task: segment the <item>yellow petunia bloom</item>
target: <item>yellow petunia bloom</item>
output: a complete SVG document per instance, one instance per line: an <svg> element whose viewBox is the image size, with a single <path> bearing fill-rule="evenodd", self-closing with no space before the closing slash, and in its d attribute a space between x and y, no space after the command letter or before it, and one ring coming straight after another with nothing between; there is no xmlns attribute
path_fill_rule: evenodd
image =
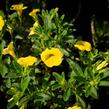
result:
<svg viewBox="0 0 109 109"><path fill-rule="evenodd" d="M23 6L22 2L21 4L16 4L11 6L10 10L15 10L19 16L21 16L23 11L23 10L27 8L27 6Z"/></svg>
<svg viewBox="0 0 109 109"><path fill-rule="evenodd" d="M79 41L73 46L75 47L82 51L91 51L92 48L90 43L86 41Z"/></svg>
<svg viewBox="0 0 109 109"><path fill-rule="evenodd" d="M47 48L46 50L41 53L41 59L45 64L45 65L49 67L58 66L61 64L63 55L59 48L53 48L49 49Z"/></svg>
<svg viewBox="0 0 109 109"><path fill-rule="evenodd" d="M8 46L7 48L3 49L2 54L4 55L8 54L15 58L15 54L14 49L13 42L11 41Z"/></svg>
<svg viewBox="0 0 109 109"><path fill-rule="evenodd" d="M68 107L68 109L82 109L82 108L78 106L74 106L72 107Z"/></svg>
<svg viewBox="0 0 109 109"><path fill-rule="evenodd" d="M99 70L100 70L108 65L107 61L104 61L102 62L98 65L96 69Z"/></svg>
<svg viewBox="0 0 109 109"><path fill-rule="evenodd" d="M37 58L33 56L29 56L25 57L22 57L17 60L17 64L18 62L21 66L25 67L32 66L36 61L37 63Z"/></svg>
<svg viewBox="0 0 109 109"><path fill-rule="evenodd" d="M1 31L5 23L2 16L0 16L0 31Z"/></svg>
<svg viewBox="0 0 109 109"><path fill-rule="evenodd" d="M40 12L40 9L33 9L29 14L30 16L35 17L38 12Z"/></svg>

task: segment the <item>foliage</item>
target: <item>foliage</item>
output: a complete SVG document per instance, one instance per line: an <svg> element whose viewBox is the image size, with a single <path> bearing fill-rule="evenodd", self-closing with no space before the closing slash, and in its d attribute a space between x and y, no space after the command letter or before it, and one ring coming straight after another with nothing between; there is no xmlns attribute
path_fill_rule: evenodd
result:
<svg viewBox="0 0 109 109"><path fill-rule="evenodd" d="M31 11L35 13L30 16L26 14L24 9L23 5L16 10L7 16L1 11L0 14L3 18L5 23L2 28L0 32L0 74L3 78L3 82L0 88L1 91L5 92L8 104L6 109L11 109L16 106L20 109L31 109L29 108L36 109L34 108L41 109L45 108L54 109L62 109L70 107L72 105L77 108L87 109L87 99L93 98L94 99L98 99L99 95L99 87L104 86L109 86L109 69L108 65L109 61L109 51L105 52L99 51L95 47L91 47L91 43L84 41L77 41L79 40L72 35L75 29L72 23L65 22L65 15L59 16L58 12L58 8L52 9L49 11L44 9L36 11ZM10 36L10 40L5 39L6 35ZM19 15L18 11L21 12Z"/></svg>

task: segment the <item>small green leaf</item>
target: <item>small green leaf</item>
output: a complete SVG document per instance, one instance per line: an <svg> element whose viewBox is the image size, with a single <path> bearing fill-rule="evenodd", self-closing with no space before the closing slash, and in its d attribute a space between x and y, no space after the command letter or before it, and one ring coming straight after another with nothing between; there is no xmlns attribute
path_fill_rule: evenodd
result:
<svg viewBox="0 0 109 109"><path fill-rule="evenodd" d="M73 72L74 71L77 76L83 76L83 72L81 66L80 68L79 64L70 59L67 59L68 64L69 62L70 68Z"/></svg>
<svg viewBox="0 0 109 109"><path fill-rule="evenodd" d="M102 75L102 79L107 78L105 77L109 77L109 71L105 71L107 72L103 72Z"/></svg>
<svg viewBox="0 0 109 109"><path fill-rule="evenodd" d="M6 87L9 88L11 87L11 81L9 77L6 82Z"/></svg>
<svg viewBox="0 0 109 109"><path fill-rule="evenodd" d="M2 77L6 77L5 76L8 72L8 70L6 66L4 65L0 65L0 75L1 73Z"/></svg>
<svg viewBox="0 0 109 109"><path fill-rule="evenodd" d="M28 86L30 79L30 77L28 76L24 78L21 82L21 88L23 92L25 91Z"/></svg>
<svg viewBox="0 0 109 109"><path fill-rule="evenodd" d="M93 98L97 99L98 98L97 89L93 86L91 86L90 89L90 94Z"/></svg>
<svg viewBox="0 0 109 109"><path fill-rule="evenodd" d="M52 87L52 90L55 90L61 88L61 85L59 84L56 84L52 85L51 89Z"/></svg>
<svg viewBox="0 0 109 109"><path fill-rule="evenodd" d="M82 109L86 109L86 104L84 100L79 96L78 97L78 101L82 107Z"/></svg>
<svg viewBox="0 0 109 109"><path fill-rule="evenodd" d="M23 109L23 105L25 105L24 107L26 107L27 104L27 102L29 98L28 98L28 96L24 96L23 98L21 98L21 100L19 101L18 107L20 107L20 109ZM22 107L22 108L21 107ZM25 108L24 109L25 109Z"/></svg>
<svg viewBox="0 0 109 109"><path fill-rule="evenodd" d="M63 78L61 75L55 72L53 72L53 75L58 82L62 82L61 81Z"/></svg>
<svg viewBox="0 0 109 109"><path fill-rule="evenodd" d="M63 101L68 101L71 95L71 88L68 88L64 94L63 99L65 100Z"/></svg>
<svg viewBox="0 0 109 109"><path fill-rule="evenodd" d="M5 46L5 44L6 44L4 40L3 39L0 45L0 54L2 54L2 51Z"/></svg>
<svg viewBox="0 0 109 109"><path fill-rule="evenodd" d="M86 90L85 96L87 97L91 96L96 99L98 98L97 89L93 86L88 86Z"/></svg>
<svg viewBox="0 0 109 109"><path fill-rule="evenodd" d="M109 86L109 81L100 81L99 86Z"/></svg>
<svg viewBox="0 0 109 109"><path fill-rule="evenodd" d="M12 100L8 100L8 102L7 109L12 109L16 104L22 96L23 93L18 91L19 92L15 92L17 93L10 99Z"/></svg>
<svg viewBox="0 0 109 109"><path fill-rule="evenodd" d="M62 51L65 56L69 56L69 52L66 50L61 48Z"/></svg>

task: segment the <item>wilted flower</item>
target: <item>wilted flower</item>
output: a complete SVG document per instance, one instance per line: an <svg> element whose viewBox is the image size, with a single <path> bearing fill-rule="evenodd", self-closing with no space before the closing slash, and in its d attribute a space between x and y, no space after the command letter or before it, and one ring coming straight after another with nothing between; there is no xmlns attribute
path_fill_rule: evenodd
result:
<svg viewBox="0 0 109 109"><path fill-rule="evenodd" d="M82 109L82 108L78 106L74 106L72 107L68 107L68 109Z"/></svg>
<svg viewBox="0 0 109 109"><path fill-rule="evenodd" d="M46 50L41 53L41 59L45 64L46 65L49 67L57 66L61 64L63 55L59 48L53 48L49 49L47 48Z"/></svg>
<svg viewBox="0 0 109 109"><path fill-rule="evenodd" d="M40 9L33 9L29 14L30 16L35 17L38 12L40 12Z"/></svg>
<svg viewBox="0 0 109 109"><path fill-rule="evenodd" d="M37 63L37 58L33 56L26 56L28 57L24 57L18 58L17 63L18 63L22 66L25 67L32 66L36 61Z"/></svg>
<svg viewBox="0 0 109 109"><path fill-rule="evenodd" d="M30 28L30 32L29 35L34 35L36 31L35 29L38 27L39 27L39 22L37 21L32 25L34 26Z"/></svg>
<svg viewBox="0 0 109 109"><path fill-rule="evenodd" d="M99 70L107 66L108 65L107 61L104 61L102 62L98 65L96 69Z"/></svg>
<svg viewBox="0 0 109 109"><path fill-rule="evenodd" d="M90 43L86 41L79 41L73 46L75 47L82 51L91 51L92 48Z"/></svg>
<svg viewBox="0 0 109 109"><path fill-rule="evenodd" d="M2 16L0 16L0 31L1 31L4 25L5 24Z"/></svg>
<svg viewBox="0 0 109 109"><path fill-rule="evenodd" d="M30 29L29 37L30 35L34 35L35 34L35 30L32 26Z"/></svg>
<svg viewBox="0 0 109 109"><path fill-rule="evenodd" d="M12 5L10 9L13 10L15 10L20 17L22 15L22 11L28 7L26 6L24 6L24 8L22 3L20 4L18 4Z"/></svg>
<svg viewBox="0 0 109 109"><path fill-rule="evenodd" d="M14 46L13 47L13 42L10 42L7 48L3 49L2 54L4 55L8 54L12 56L13 57L15 57Z"/></svg>

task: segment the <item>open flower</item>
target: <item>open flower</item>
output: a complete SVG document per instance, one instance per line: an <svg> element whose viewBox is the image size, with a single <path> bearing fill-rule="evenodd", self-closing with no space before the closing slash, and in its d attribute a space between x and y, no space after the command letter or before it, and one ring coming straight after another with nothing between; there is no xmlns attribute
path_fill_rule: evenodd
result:
<svg viewBox="0 0 109 109"><path fill-rule="evenodd" d="M24 8L22 3L20 4L16 4L11 6L10 10L15 10L19 16L21 16L23 11L23 10L27 8L27 6L24 6Z"/></svg>
<svg viewBox="0 0 109 109"><path fill-rule="evenodd" d="M47 48L46 50L41 53L41 59L45 64L45 65L49 67L58 66L61 64L63 55L59 48L53 48L49 49Z"/></svg>
<svg viewBox="0 0 109 109"><path fill-rule="evenodd" d="M82 108L78 106L74 106L72 107L68 107L68 109L82 109Z"/></svg>
<svg viewBox="0 0 109 109"><path fill-rule="evenodd" d="M28 14L34 18L39 11L40 13L40 9L34 9Z"/></svg>
<svg viewBox="0 0 109 109"><path fill-rule="evenodd" d="M5 24L2 16L0 16L0 31L1 31L4 25Z"/></svg>
<svg viewBox="0 0 109 109"><path fill-rule="evenodd" d="M3 49L2 54L4 55L8 54L15 58L15 54L14 49L13 42L11 41L8 46L7 48Z"/></svg>
<svg viewBox="0 0 109 109"><path fill-rule="evenodd" d="M17 64L18 62L21 66L25 67L32 66L36 61L37 63L37 58L33 56L29 56L25 57L22 57L17 59Z"/></svg>
<svg viewBox="0 0 109 109"><path fill-rule="evenodd" d="M79 41L73 46L75 47L82 51L91 51L92 48L90 43L86 41Z"/></svg>

